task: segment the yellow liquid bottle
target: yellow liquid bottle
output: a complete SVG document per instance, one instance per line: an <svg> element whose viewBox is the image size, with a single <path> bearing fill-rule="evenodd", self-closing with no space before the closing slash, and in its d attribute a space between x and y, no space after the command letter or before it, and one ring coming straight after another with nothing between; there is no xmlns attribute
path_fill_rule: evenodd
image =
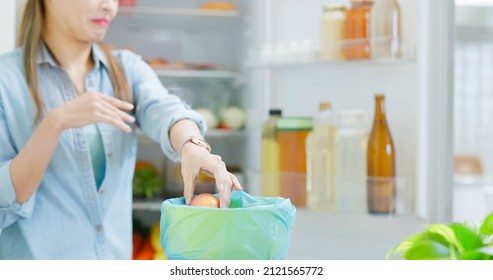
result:
<svg viewBox="0 0 493 280"><path fill-rule="evenodd" d="M307 206L309 209L322 210L335 210L335 195L334 180L336 135L337 131L331 110L331 105L327 102L321 102L318 114L315 118L313 130L309 134L306 141L307 165Z"/></svg>
<svg viewBox="0 0 493 280"><path fill-rule="evenodd" d="M277 137L277 120L282 114L282 110L271 109L269 112L269 119L264 123L262 128L261 157L261 196L268 197L276 197L280 196L280 191L279 172L280 168L279 157L279 147Z"/></svg>

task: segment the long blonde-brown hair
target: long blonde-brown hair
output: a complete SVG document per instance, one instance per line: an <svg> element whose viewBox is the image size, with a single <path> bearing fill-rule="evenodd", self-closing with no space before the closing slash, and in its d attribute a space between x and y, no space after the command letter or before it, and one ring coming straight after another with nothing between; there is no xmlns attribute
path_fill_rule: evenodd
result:
<svg viewBox="0 0 493 280"><path fill-rule="evenodd" d="M45 11L44 0L28 0L25 7L20 27L17 45L23 48L23 63L25 70L27 84L37 111L35 122L41 120L43 109L43 102L41 98L38 80L36 58L37 50L43 42L43 29L45 22ZM115 96L120 99L128 102L132 102L132 94L128 85L125 74L121 66L104 43L100 42L99 44L109 64L109 73Z"/></svg>

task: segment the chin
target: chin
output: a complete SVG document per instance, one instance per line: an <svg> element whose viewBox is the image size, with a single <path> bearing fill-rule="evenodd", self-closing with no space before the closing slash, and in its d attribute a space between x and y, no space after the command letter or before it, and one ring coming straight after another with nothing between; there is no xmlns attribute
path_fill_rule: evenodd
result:
<svg viewBox="0 0 493 280"><path fill-rule="evenodd" d="M98 42L103 41L105 37L105 33L103 34L96 34L92 36L93 40L93 41L97 41Z"/></svg>
<svg viewBox="0 0 493 280"><path fill-rule="evenodd" d="M86 32L86 36L83 37L85 37L89 40L87 41L95 42L99 42L104 40L106 34L106 30L92 30L88 32Z"/></svg>

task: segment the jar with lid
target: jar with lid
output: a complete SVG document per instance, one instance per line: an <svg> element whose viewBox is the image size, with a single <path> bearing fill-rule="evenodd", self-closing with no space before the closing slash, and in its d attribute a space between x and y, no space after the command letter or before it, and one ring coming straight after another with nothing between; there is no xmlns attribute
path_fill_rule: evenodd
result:
<svg viewBox="0 0 493 280"><path fill-rule="evenodd" d="M346 59L363 59L370 58L370 44L369 40L370 30L370 21L371 11L374 0L351 0L351 7L346 12L344 35L345 40L344 53Z"/></svg>
<svg viewBox="0 0 493 280"><path fill-rule="evenodd" d="M307 196L306 188L307 184L306 175L307 171L306 166L306 140L307 136L313 127L313 119L309 117L282 117L277 120L277 136L279 148L280 174L280 195L285 198L289 198L294 206L301 207L305 207Z"/></svg>
<svg viewBox="0 0 493 280"><path fill-rule="evenodd" d="M344 29L346 13L346 7L342 5L331 5L323 8L323 12L320 23L320 58L325 61L338 60L344 59L343 51Z"/></svg>

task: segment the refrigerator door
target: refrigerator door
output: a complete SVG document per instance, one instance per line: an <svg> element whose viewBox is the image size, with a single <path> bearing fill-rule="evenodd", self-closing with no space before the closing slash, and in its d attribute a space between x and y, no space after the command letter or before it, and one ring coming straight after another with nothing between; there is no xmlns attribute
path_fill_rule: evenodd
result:
<svg viewBox="0 0 493 280"><path fill-rule="evenodd" d="M260 0L254 2L252 50L248 62L253 65L252 70L249 95L254 111L249 115L250 135L249 150L256 151L248 160L254 170L260 170L260 128L270 108L282 108L284 116L315 116L319 102L330 101L335 111L355 109L367 111L370 120L373 115L373 98L375 93L382 93L386 95L388 122L394 138L397 163L397 176L405 184L405 196L412 198L411 207L414 214L433 222L451 221L452 149L452 110L453 90L452 77L454 26L454 3L448 0L428 1L399 1L402 11L402 28L404 52L403 58L389 61L362 60L323 62L318 59L317 52L322 7L327 4L323 1L307 1L302 4L295 0Z"/></svg>

